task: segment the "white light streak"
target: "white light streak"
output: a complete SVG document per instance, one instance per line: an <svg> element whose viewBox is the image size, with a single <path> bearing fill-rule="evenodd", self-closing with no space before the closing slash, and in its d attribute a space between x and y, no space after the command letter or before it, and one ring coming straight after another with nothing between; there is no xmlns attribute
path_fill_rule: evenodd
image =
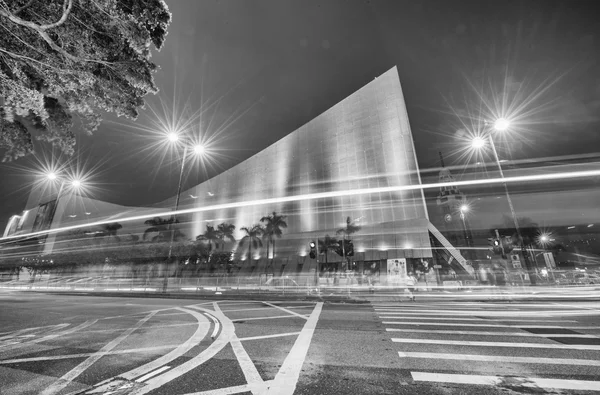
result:
<svg viewBox="0 0 600 395"><path fill-rule="evenodd" d="M175 212L170 211L120 218L83 224L1 238L2 241L35 236L97 226L114 222L116 219L120 222L127 222L143 220L156 217L186 214L260 205L269 205L306 200L311 200L327 198L355 196L368 194L398 192L425 189L437 189L450 186L467 186L509 183L527 183L531 182L594 177L600 176L600 169L598 170L581 171L545 174L538 174L512 177L457 181L441 183L436 183L417 185L407 185L334 191L254 200L243 201L179 210Z"/></svg>

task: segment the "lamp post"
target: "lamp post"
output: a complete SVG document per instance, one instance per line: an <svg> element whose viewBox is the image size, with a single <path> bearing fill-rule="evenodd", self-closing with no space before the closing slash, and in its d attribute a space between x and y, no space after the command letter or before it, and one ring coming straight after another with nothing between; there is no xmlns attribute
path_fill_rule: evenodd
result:
<svg viewBox="0 0 600 395"><path fill-rule="evenodd" d="M168 229L171 234L167 259L167 266L172 258L172 251L175 233L175 229L172 229L172 224L177 221L176 217L179 206L183 175L188 152L188 147L191 147L195 155L204 155L206 148L201 144L190 145L189 141L185 141L183 147L183 152L181 157L181 161L178 184L175 206L174 213L171 220L168 225ZM167 136L168 141L175 144L181 139L177 132L170 132ZM168 286L168 271L165 270L163 285L163 292L166 293Z"/></svg>
<svg viewBox="0 0 600 395"><path fill-rule="evenodd" d="M50 182L55 182L59 180L60 184L56 198L55 203L50 216L50 222L49 226L51 227L56 212L58 207L59 201L64 191L66 186L70 185L73 190L77 190L83 187L83 182L79 179L75 178L71 179L65 179L60 180L59 175L54 172L50 172L46 174L46 179ZM44 253L50 253L53 247L56 237L56 233L49 233L49 238L47 234L42 243L44 244Z"/></svg>
<svg viewBox="0 0 600 395"><path fill-rule="evenodd" d="M497 166L499 171L500 177L503 180L502 183L510 210L513 221L521 246L521 251L524 258L526 267L530 277L531 285L536 285L536 281L531 272L531 264L524 244L517 217L508 189L507 184L504 180L504 176L502 168L493 139L493 132L503 132L509 129L510 123L506 118L498 118L487 133L487 140L489 143ZM476 149L482 149L486 143L486 139L479 136L472 139L472 147Z"/></svg>
<svg viewBox="0 0 600 395"><path fill-rule="evenodd" d="M465 217L470 208L467 204L462 204L460 207L460 217L462 221L463 227L463 231L466 247L467 245L468 251L468 256L471 260L472 258L472 237L470 237L468 229L466 223Z"/></svg>

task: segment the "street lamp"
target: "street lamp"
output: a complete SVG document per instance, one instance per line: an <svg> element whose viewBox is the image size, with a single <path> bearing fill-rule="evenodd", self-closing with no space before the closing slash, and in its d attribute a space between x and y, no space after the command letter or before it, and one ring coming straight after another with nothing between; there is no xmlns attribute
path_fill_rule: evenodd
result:
<svg viewBox="0 0 600 395"><path fill-rule="evenodd" d="M493 124L487 135L492 152L499 171L500 177L503 181L502 183L504 188L514 225L521 244L521 250L530 276L530 280L532 285L536 284L535 278L532 276L530 263L528 255L524 245L523 244L523 240L518 221L510 196L507 184L504 180L504 176L502 168L493 139L493 132L504 132L510 128L510 121L504 118L498 118ZM478 149L482 148L485 144L485 139L479 136L472 139L472 147Z"/></svg>
<svg viewBox="0 0 600 395"><path fill-rule="evenodd" d="M206 148L203 144L199 143L192 146L189 141L183 141L183 153L181 157L181 162L175 207L175 213L172 217L172 221L168 224L168 228L171 232L171 235L167 260L167 265L170 261L172 256L172 250L174 239L175 231L171 229L173 223L176 222L176 214L178 210L180 199L183 175L189 147L191 146L193 152L197 155L203 156L206 152ZM180 139L179 133L175 132L171 132L167 134L167 139L172 143L177 143ZM163 285L163 292L166 292L168 284L167 270L165 273Z"/></svg>

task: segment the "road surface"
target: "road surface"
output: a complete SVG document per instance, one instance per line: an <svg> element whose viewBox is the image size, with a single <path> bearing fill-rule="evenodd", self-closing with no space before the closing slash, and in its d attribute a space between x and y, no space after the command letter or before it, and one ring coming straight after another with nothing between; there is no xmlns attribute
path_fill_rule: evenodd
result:
<svg viewBox="0 0 600 395"><path fill-rule="evenodd" d="M530 302L394 301L354 304L297 301L267 302L83 296L6 291L0 291L0 394L170 394L421 394L600 393L600 304L596 302Z"/></svg>

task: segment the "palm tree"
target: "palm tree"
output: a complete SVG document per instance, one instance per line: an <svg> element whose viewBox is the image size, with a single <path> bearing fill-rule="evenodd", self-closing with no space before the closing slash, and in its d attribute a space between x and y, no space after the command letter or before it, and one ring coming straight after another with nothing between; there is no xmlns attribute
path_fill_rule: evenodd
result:
<svg viewBox="0 0 600 395"><path fill-rule="evenodd" d="M353 222L349 216L348 216L346 220L346 226L343 228L337 230L336 233L338 235L342 234L343 235L342 246L342 252L343 260L346 261L345 242L346 238L355 233L359 231L360 231L361 227L358 225L356 225L354 221Z"/></svg>
<svg viewBox="0 0 600 395"><path fill-rule="evenodd" d="M268 242L267 247L267 258L269 255L269 242L272 246L272 254L271 265L272 265L275 253L275 241L274 237L281 238L283 233L282 230L283 228L287 228L287 224L285 220L286 217L282 215L278 215L275 211L271 213L273 214L261 218L261 222L265 223L265 229L264 227L263 237L267 238Z"/></svg>
<svg viewBox="0 0 600 395"><path fill-rule="evenodd" d="M235 227L236 229L235 225L228 223L222 223L218 225L217 230L219 234L220 238L222 242L222 249L224 249L225 244L225 240L227 239L232 242L236 242L234 235Z"/></svg>
<svg viewBox="0 0 600 395"><path fill-rule="evenodd" d="M243 231L247 234L240 240L240 246L243 246L247 241L249 248L248 253L248 257L251 263L252 261L252 248L257 248L262 247L261 237L264 231L263 227L259 224L255 224L250 227L243 227L239 229Z"/></svg>
<svg viewBox="0 0 600 395"><path fill-rule="evenodd" d="M151 226L144 231L143 238L144 242L151 233L157 233L157 235L153 236L150 241L155 242L167 238L171 230L171 225L175 223L179 223L179 221L172 217L168 219L163 219L159 217L154 217L153 219L147 220L144 223ZM176 229L174 232L174 239L179 239L184 237L183 233Z"/></svg>
<svg viewBox="0 0 600 395"><path fill-rule="evenodd" d="M214 241L216 249L218 249L218 241L221 240L221 236L218 230L215 230L213 226L211 225L207 225L204 234L198 235L195 240L202 241L208 241L208 249L210 253L212 250L212 244Z"/></svg>
<svg viewBox="0 0 600 395"><path fill-rule="evenodd" d="M338 246L337 240L333 238L331 238L328 234L326 235L325 235L324 239L319 239L318 242L319 246L318 247L318 253L321 254L325 254L325 267L327 268L328 266L327 255L330 250L335 250Z"/></svg>

